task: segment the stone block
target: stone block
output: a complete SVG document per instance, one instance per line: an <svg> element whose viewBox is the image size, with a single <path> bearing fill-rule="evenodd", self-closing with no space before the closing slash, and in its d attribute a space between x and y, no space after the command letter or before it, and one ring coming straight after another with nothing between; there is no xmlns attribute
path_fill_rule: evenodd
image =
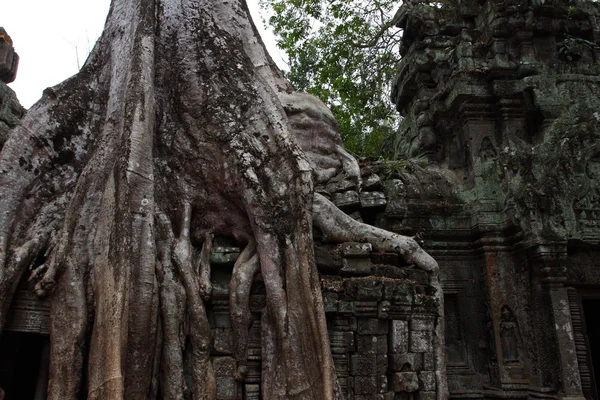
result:
<svg viewBox="0 0 600 400"><path fill-rule="evenodd" d="M242 397L238 395L237 384L234 378L234 374L236 369L236 365L235 360L231 357L217 357L213 359L213 366L215 374L217 393L216 400L237 400Z"/></svg>
<svg viewBox="0 0 600 400"><path fill-rule="evenodd" d="M380 177L376 174L373 173L363 178L362 182L362 186L363 190L368 191L375 190L381 188L381 181Z"/></svg>
<svg viewBox="0 0 600 400"><path fill-rule="evenodd" d="M355 301L355 312L357 317L368 318L378 318L378 301Z"/></svg>
<svg viewBox="0 0 600 400"><path fill-rule="evenodd" d="M358 334L363 335L384 335L388 333L388 328L389 324L388 321L375 318L358 318L356 330Z"/></svg>
<svg viewBox="0 0 600 400"><path fill-rule="evenodd" d="M354 179L340 179L341 177L339 176L332 179L326 184L325 189L328 193L334 193L345 192L349 190L357 190L357 185Z"/></svg>
<svg viewBox="0 0 600 400"><path fill-rule="evenodd" d="M258 384L245 384L244 387L244 395L243 399L246 400L258 400L261 398L260 389L260 385Z"/></svg>
<svg viewBox="0 0 600 400"><path fill-rule="evenodd" d="M406 353L408 350L409 335L408 326L408 321L402 320L391 320L391 326L389 336L389 351L394 354L401 353Z"/></svg>
<svg viewBox="0 0 600 400"><path fill-rule="evenodd" d="M437 396L435 391L425 392L421 391L419 394L419 400L436 400Z"/></svg>
<svg viewBox="0 0 600 400"><path fill-rule="evenodd" d="M339 354L343 354L353 352L355 348L354 333L350 331L346 331L342 332L338 331L333 331L330 335L330 341L332 353Z"/></svg>
<svg viewBox="0 0 600 400"><path fill-rule="evenodd" d="M410 335L410 344L409 348L411 352L433 352L433 343L432 341L433 337L433 333L430 331L412 331Z"/></svg>
<svg viewBox="0 0 600 400"><path fill-rule="evenodd" d="M387 203L386 197L385 197L384 193L380 192L362 192L360 195L360 203L362 208L384 207Z"/></svg>
<svg viewBox="0 0 600 400"><path fill-rule="evenodd" d="M323 297L324 309L326 313L334 313L338 311L338 298L337 293L329 292L323 292Z"/></svg>
<svg viewBox="0 0 600 400"><path fill-rule="evenodd" d="M422 353L404 353L400 354L393 354L389 356L389 367L391 371L398 372L403 372L418 371L422 369L423 365L423 357Z"/></svg>
<svg viewBox="0 0 600 400"><path fill-rule="evenodd" d="M369 243L349 242L345 242L340 245L340 249L343 257L352 258L357 257L362 258L366 257L370 257L370 253L372 252L372 245Z"/></svg>
<svg viewBox="0 0 600 400"><path fill-rule="evenodd" d="M338 207L342 209L346 209L360 206L360 200L358 192L352 190L344 192L338 193L333 193L332 198L332 202Z"/></svg>
<svg viewBox="0 0 600 400"><path fill-rule="evenodd" d="M434 331L435 317L430 315L413 315L410 323L410 327L411 331Z"/></svg>
<svg viewBox="0 0 600 400"><path fill-rule="evenodd" d="M387 336L383 335L357 335L356 339L357 349L358 354L387 354Z"/></svg>
<svg viewBox="0 0 600 400"><path fill-rule="evenodd" d="M392 377L392 384L391 389L395 392L415 392L419 390L419 385L417 373L413 372L395 372Z"/></svg>
<svg viewBox="0 0 600 400"><path fill-rule="evenodd" d="M344 276L366 276L371 275L371 272L373 265L370 259L356 258L344 258L342 262L342 268L339 273Z"/></svg>
<svg viewBox="0 0 600 400"><path fill-rule="evenodd" d="M365 395L356 395L354 396L354 400L385 400L385 399L384 395L380 394L369 394Z"/></svg>
<svg viewBox="0 0 600 400"><path fill-rule="evenodd" d="M228 355L232 354L232 330L229 328L217 328L212 331L212 342L213 352L220 355Z"/></svg>
<svg viewBox="0 0 600 400"><path fill-rule="evenodd" d="M428 371L434 371L435 369L435 364L434 353L432 352L426 352L424 353L423 354L423 370Z"/></svg>
<svg viewBox="0 0 600 400"><path fill-rule="evenodd" d="M385 282L383 296L384 300L392 301L396 303L408 304L412 304L413 300L413 289L412 284L405 282Z"/></svg>
<svg viewBox="0 0 600 400"><path fill-rule="evenodd" d="M354 315L355 311L355 306L353 301L347 301L339 300L338 303L338 313L341 315Z"/></svg>
<svg viewBox="0 0 600 400"><path fill-rule="evenodd" d="M381 188L381 178L376 174L370 174L370 175L363 177L363 179L362 186L363 190L372 190Z"/></svg>
<svg viewBox="0 0 600 400"><path fill-rule="evenodd" d="M376 374L377 366L376 368L377 356L374 354L357 354L355 355L351 355L351 363L350 374L354 376L375 376Z"/></svg>
<svg viewBox="0 0 600 400"><path fill-rule="evenodd" d="M231 320L229 314L226 314L221 313L217 314L214 314L214 326L217 328L231 328Z"/></svg>
<svg viewBox="0 0 600 400"><path fill-rule="evenodd" d="M430 284L429 283L429 279L427 275L427 272L419 269L411 268L406 268L405 271L407 280L408 279L414 281L419 284L424 285Z"/></svg>
<svg viewBox="0 0 600 400"><path fill-rule="evenodd" d="M354 376L354 395L372 395L378 392L377 380L377 376Z"/></svg>
<svg viewBox="0 0 600 400"><path fill-rule="evenodd" d="M376 360L376 374L379 376L386 375L389 365L389 359L388 355L377 355Z"/></svg>
<svg viewBox="0 0 600 400"><path fill-rule="evenodd" d="M422 371L418 373L419 379L419 381L420 387L422 391L435 391L436 387L436 385L435 372L431 371Z"/></svg>
<svg viewBox="0 0 600 400"><path fill-rule="evenodd" d="M387 392L388 388L388 376L384 374L382 375L378 375L377 378L377 393L383 395L383 393Z"/></svg>
<svg viewBox="0 0 600 400"><path fill-rule="evenodd" d="M314 249L317 266L320 272L333 273L337 273L342 267L342 258L337 250L337 248L332 246L319 246L315 245Z"/></svg>
<svg viewBox="0 0 600 400"><path fill-rule="evenodd" d="M371 252L371 259L374 264L381 265L396 267L398 266L398 262L399 258L397 253L387 253ZM407 276L398 268L394 268L390 271L395 271L392 273L396 276L389 276L395 278L404 278ZM387 276L389 275L382 274L382 276Z"/></svg>
<svg viewBox="0 0 600 400"><path fill-rule="evenodd" d="M343 286L344 286L344 290L348 298L361 301L379 301L382 297L383 287L380 279L370 279L353 280L345 280Z"/></svg>

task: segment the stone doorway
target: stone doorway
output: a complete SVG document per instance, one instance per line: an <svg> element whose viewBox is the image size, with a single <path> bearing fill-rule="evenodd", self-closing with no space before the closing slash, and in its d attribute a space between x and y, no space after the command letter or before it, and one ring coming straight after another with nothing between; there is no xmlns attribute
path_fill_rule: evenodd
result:
<svg viewBox="0 0 600 400"><path fill-rule="evenodd" d="M48 380L49 344L48 336L39 334L7 331L3 333L0 339L0 387L4 392L4 397L0 394L0 399L7 400L45 400Z"/></svg>
<svg viewBox="0 0 600 400"><path fill-rule="evenodd" d="M585 322L586 336L588 347L588 352L590 359L589 363L590 367L592 386L592 399L599 400L598 394L600 391L599 383L600 385L600 320L599 316L600 304L600 298L584 298L582 300L582 305Z"/></svg>

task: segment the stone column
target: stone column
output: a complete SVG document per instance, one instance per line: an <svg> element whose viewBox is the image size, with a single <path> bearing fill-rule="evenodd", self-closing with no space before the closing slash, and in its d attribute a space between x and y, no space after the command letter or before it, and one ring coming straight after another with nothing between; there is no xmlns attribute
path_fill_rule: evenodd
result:
<svg viewBox="0 0 600 400"><path fill-rule="evenodd" d="M541 280L544 290L547 291L551 309L554 334L559 364L561 387L559 388L562 398L569 399L584 399L581 383L569 303L568 292L564 285L566 278L566 268L563 263L567 255L565 245L537 245L532 252L532 262L537 265L537 270L541 271Z"/></svg>
<svg viewBox="0 0 600 400"><path fill-rule="evenodd" d="M513 260L510 255L510 250L505 244L499 231L490 230L483 234L482 242L485 259L485 275L489 309L491 320L489 324L489 334L493 337L490 345L494 346L491 350L496 362L490 363L491 375L498 378L500 382L490 382L507 391L524 390L529 386L530 376L523 362L524 355L519 348L523 346L519 341L518 329L523 329L524 320L520 316L519 310L515 309L513 300L517 293L518 289L515 285L511 275L513 270ZM515 336L510 349L504 347L509 345L510 340L505 339L506 332L504 312L507 308L514 312L512 319L512 329ZM512 353L511 358L506 357L507 353Z"/></svg>

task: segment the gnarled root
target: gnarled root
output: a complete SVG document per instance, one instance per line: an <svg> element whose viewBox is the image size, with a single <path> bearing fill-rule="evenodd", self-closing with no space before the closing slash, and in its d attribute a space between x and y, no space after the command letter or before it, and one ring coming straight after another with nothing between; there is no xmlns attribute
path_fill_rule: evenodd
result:
<svg viewBox="0 0 600 400"><path fill-rule="evenodd" d="M87 260L75 260L70 256L67 260L61 277L58 281L51 300L50 341L52 351L50 355L50 374L48 386L48 400L75 400L79 398L85 348L85 336L87 325L87 311L85 287L82 266L87 265Z"/></svg>
<svg viewBox="0 0 600 400"><path fill-rule="evenodd" d="M163 345L161 356L161 382L162 398L166 399L183 400L185 388L183 366L183 353L185 340L182 335L186 297L184 288L176 276L175 268L172 264L172 248L174 237L171 224L167 216L162 213L156 213L157 239L157 254L158 260L156 265L157 277L160 283L160 299Z"/></svg>
<svg viewBox="0 0 600 400"><path fill-rule="evenodd" d="M212 242L214 235L210 233L205 233L203 245L194 273L198 276L198 280L200 295L203 301L209 301L211 297L212 291L210 259L212 248Z"/></svg>
<svg viewBox="0 0 600 400"><path fill-rule="evenodd" d="M237 369L235 378L239 381L243 380L247 373L247 355L248 335L252 320L249 304L251 287L254 275L259 271L260 267L258 256L256 252L256 244L253 240L244 249L235 263L229 287L229 304L233 336L233 354L237 363Z"/></svg>
<svg viewBox="0 0 600 400"><path fill-rule="evenodd" d="M445 372L444 318L444 311L443 294L439 277L439 267L436 261L420 247L414 239L365 224L355 220L340 210L322 195L315 193L313 207L313 222L316 227L321 230L327 240L338 242L364 242L371 243L375 249L397 253L407 262L412 264L428 273L431 285L435 288L435 296L438 301L438 311L436 320L434 341L436 364L436 376L438 399L447 398L447 384Z"/></svg>
<svg viewBox="0 0 600 400"><path fill-rule="evenodd" d="M413 264L417 267L426 271L431 274L437 274L439 270L437 262L428 254L424 251L414 239L365 224L355 220L340 210L332 203L319 193L315 193L313 207L313 221L316 227L320 229L327 240L337 242L367 242L372 244L375 249L394 252L402 256L405 261Z"/></svg>
<svg viewBox="0 0 600 400"><path fill-rule="evenodd" d="M204 305L200 296L200 288L198 277L194 274L193 263L193 250L190 240L191 205L185 202L182 223L182 227L179 237L174 241L173 252L173 261L179 273L186 291L190 321L190 340L192 348L193 376L193 387L194 399L201 399L212 400L216 398L216 383L213 369L210 359L210 330Z"/></svg>

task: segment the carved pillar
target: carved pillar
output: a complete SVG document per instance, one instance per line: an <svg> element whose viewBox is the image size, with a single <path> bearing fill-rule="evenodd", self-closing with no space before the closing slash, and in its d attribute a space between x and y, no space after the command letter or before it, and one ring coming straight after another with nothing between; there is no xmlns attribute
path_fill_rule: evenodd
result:
<svg viewBox="0 0 600 400"><path fill-rule="evenodd" d="M583 392L586 398L597 398L597 395L593 377L594 369L590 367L591 361L589 357L589 345L587 341L584 324L584 318L582 310L581 298L578 292L575 288L569 287L565 289L567 290L571 315L571 320L573 327L573 335L575 344L580 377Z"/></svg>
<svg viewBox="0 0 600 400"><path fill-rule="evenodd" d="M474 166L479 158L478 152L485 137L491 136L491 140L495 142L494 134L495 130L495 118L489 105L481 98L487 96L487 89L479 84L462 86L456 93L456 97L452 108L456 108L458 120L461 127L448 135L444 144L447 164L449 168L462 178L464 185L468 188L473 186L476 180ZM477 96L474 102L462 102L461 98L465 95Z"/></svg>
<svg viewBox="0 0 600 400"><path fill-rule="evenodd" d="M534 64L537 60L536 61L535 49L533 43L533 33L529 31L520 31L515 34L519 41L520 63L523 65Z"/></svg>
<svg viewBox="0 0 600 400"><path fill-rule="evenodd" d="M532 261L540 272L543 288L547 292L551 310L552 320L552 327L547 327L554 330L555 341L560 373L560 391L563 398L576 399L584 399L583 395L576 349L568 292L564 285L566 278L566 268L563 263L566 258L566 247L561 245L537 245L532 252Z"/></svg>
<svg viewBox="0 0 600 400"><path fill-rule="evenodd" d="M499 232L490 231L484 234L482 239L485 261L485 275L489 309L491 320L489 324L490 343L492 352L495 358L490 365L490 379L492 384L498 385L505 390L525 390L529 384L529 374L524 365L520 332L522 319L519 318L519 313L515 314L514 299L518 294L519 288L515 287L515 283L512 275L513 267L513 261L509 253L510 249L505 246Z"/></svg>

